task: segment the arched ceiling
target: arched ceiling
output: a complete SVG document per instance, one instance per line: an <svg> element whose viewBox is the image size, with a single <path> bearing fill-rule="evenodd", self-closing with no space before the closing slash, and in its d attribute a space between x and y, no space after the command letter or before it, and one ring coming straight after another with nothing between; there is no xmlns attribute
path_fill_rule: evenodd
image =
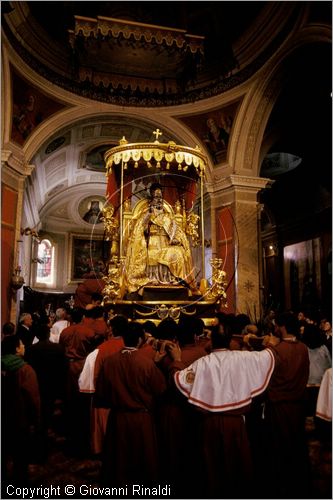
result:
<svg viewBox="0 0 333 500"><path fill-rule="evenodd" d="M327 44L310 44L301 48L293 54L288 62L289 68L288 80L275 104L266 128L266 139L271 142L266 151L267 155L262 162L261 175L272 178L275 182L270 190L262 194L262 200L275 216L275 223L282 224L293 219L296 221L307 216L309 221L319 211L330 211L332 191L332 61L331 46ZM281 154L290 154L299 160L293 163L283 161Z"/></svg>
<svg viewBox="0 0 333 500"><path fill-rule="evenodd" d="M114 116L113 118L101 115L97 117L83 120L64 128L50 138L37 153L33 159L34 169L27 185L26 213L28 226L35 226L38 221L43 220L43 230L76 230L80 227L84 232L89 226L82 220L72 215L78 213L76 209L87 194L105 197L106 187L104 151L119 144L119 138L125 136L130 143L141 142L151 142L155 140L152 125L142 120ZM177 137L163 131L163 142L173 141L177 142Z"/></svg>
<svg viewBox="0 0 333 500"><path fill-rule="evenodd" d="M252 77L284 42L295 28L306 21L313 25L332 22L330 2L199 2L2 2L2 31L24 62L43 78L74 94L105 103L116 103L125 107L157 107L200 102L204 105L207 98L221 95ZM153 140L151 123L124 114L118 117L102 116L81 120L51 135L32 160L35 168L27 183L27 194L24 211L28 226L34 227L41 219L43 230L88 230L87 224L71 215L87 193L98 196L105 195L105 173L86 166L89 153L95 148L116 144L124 134L130 142ZM319 179L319 185L329 191L331 180L331 92L331 46L324 47L319 44L316 50L308 46L303 53L299 52L288 82L284 85L266 128L264 141L265 153L289 153L300 157L304 160L292 173L284 172L281 176L271 175L275 182L271 191L272 209L288 218L285 193L290 192L293 176L301 183L304 178L314 185L314 178ZM204 57L197 60L192 58L186 70L193 75L190 80L183 79L179 69L185 61L177 56L170 64L168 75L175 85L175 90L169 92L166 87L156 92L157 82L166 82L165 68L156 53L171 55L165 43L152 48L140 38L142 46L124 38L116 40L125 55L115 74L105 56L111 53L102 51L94 60L90 55L84 60L84 50L90 50L86 40L76 62L69 44L68 30L75 28L75 16L85 16L94 19L103 16L185 30L188 34L204 36ZM97 80L80 81L77 63L82 66L87 63L91 71L97 72L99 63L109 78L107 86ZM134 88L130 68L137 70L144 52L148 66L154 63L152 74L147 76L146 67L142 64L142 74L135 73L135 78L143 78L146 82L146 89ZM164 131L163 141L179 139L168 126L169 134Z"/></svg>

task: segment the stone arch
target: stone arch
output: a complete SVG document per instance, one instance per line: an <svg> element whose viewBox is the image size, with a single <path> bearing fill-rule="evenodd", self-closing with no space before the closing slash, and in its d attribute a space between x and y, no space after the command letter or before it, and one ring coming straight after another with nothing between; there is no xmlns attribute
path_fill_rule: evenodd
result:
<svg viewBox="0 0 333 500"><path fill-rule="evenodd" d="M22 165L28 165L36 153L50 137L67 126L74 125L82 119L104 116L115 116L137 120L142 123L151 124L152 130L159 128L176 137L178 143L194 148L198 145L204 150L203 146L193 132L178 119L175 109L170 107L150 108L125 107L118 105L93 101L84 97L73 95L56 85L52 90L52 96L68 107L52 115L36 127L23 145L18 145L10 140L11 109L5 114L7 123L3 123L3 137L6 148L11 151ZM3 71L3 78L6 83L3 90L5 95L4 100L10 107L12 99L10 95L10 64L16 69L21 76L42 92L50 95L50 90L44 79L36 73L24 62L18 56L5 41L3 45L3 51L4 55L2 63ZM193 112L193 104L180 106L178 110L186 115ZM206 172L207 180L212 177L213 167L208 157L208 167ZM29 171L23 173L29 176Z"/></svg>
<svg viewBox="0 0 333 500"><path fill-rule="evenodd" d="M299 33L276 57L260 74L258 78L249 90L245 97L240 110L238 124L239 128L238 133L238 141L232 145L235 149L234 168L235 172L244 175L248 175L259 176L260 170L260 157L264 134L267 123L274 106L284 86L288 76L293 58L299 50L307 45L314 43L331 43L330 32L326 26L316 26L312 27L308 27Z"/></svg>
<svg viewBox="0 0 333 500"><path fill-rule="evenodd" d="M100 110L96 111L96 104L92 102L87 106L78 107L67 109L51 117L40 125L31 135L23 147L24 155L28 163L43 145L49 140L50 136L71 125L74 127L79 122L84 119L94 118L98 119L102 117L105 119L114 117L136 120L146 126L151 125L152 132L156 128L164 129L169 135L176 136L177 142L193 147L197 145L193 136L189 130L178 120L170 116L158 114L157 111L142 113L142 110L122 109L111 109L110 106L101 106ZM210 176L211 166L206 174Z"/></svg>

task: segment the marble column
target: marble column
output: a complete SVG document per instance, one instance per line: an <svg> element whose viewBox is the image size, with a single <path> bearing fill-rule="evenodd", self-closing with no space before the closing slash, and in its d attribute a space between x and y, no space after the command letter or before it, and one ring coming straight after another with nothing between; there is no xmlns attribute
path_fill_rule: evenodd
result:
<svg viewBox="0 0 333 500"><path fill-rule="evenodd" d="M16 266L22 264L20 253L20 242L22 241L21 228L25 178L30 175L34 167L26 162L23 155L9 150L3 149L1 154L2 174L2 269L2 289L1 293L2 305L2 322L11 321L16 324L19 311L19 303L20 291L13 291L11 288L11 278Z"/></svg>
<svg viewBox="0 0 333 500"><path fill-rule="evenodd" d="M213 243L213 253L224 259L224 267L227 274L227 305L226 312L241 313L249 314L253 321L259 320L262 310L262 299L261 295L262 283L262 257L260 231L260 213L261 207L258 201L258 193L263 189L270 187L272 180L263 178L232 175L222 179L214 186L214 190L211 194L215 228Z"/></svg>

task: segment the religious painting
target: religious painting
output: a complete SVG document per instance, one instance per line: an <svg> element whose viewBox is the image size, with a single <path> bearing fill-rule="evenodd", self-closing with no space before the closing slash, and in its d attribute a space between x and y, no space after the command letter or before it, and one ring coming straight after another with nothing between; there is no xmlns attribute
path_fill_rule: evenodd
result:
<svg viewBox="0 0 333 500"><path fill-rule="evenodd" d="M239 101L232 104L207 113L180 118L201 140L205 145L215 165L226 161L227 157L228 146L233 124L239 105Z"/></svg>
<svg viewBox="0 0 333 500"><path fill-rule="evenodd" d="M39 154L41 154L41 158L42 160L46 159L47 156L53 153L62 147L64 147L70 144L71 140L71 133L72 132L68 131L63 134L55 136L52 137L46 146L44 150Z"/></svg>
<svg viewBox="0 0 333 500"><path fill-rule="evenodd" d="M106 271L106 266L110 253L110 242L106 241L101 237L100 238L95 236L91 238L81 235L71 235L70 240L70 254L71 254L69 275L71 283L86 279L93 278L91 279L101 278Z"/></svg>
<svg viewBox="0 0 333 500"><path fill-rule="evenodd" d="M83 220L88 223L93 225L98 224L102 224L102 220L103 214L102 209L105 203L105 199L101 196L93 196L87 197L80 202L78 209L80 215Z"/></svg>
<svg viewBox="0 0 333 500"><path fill-rule="evenodd" d="M25 141L37 126L44 120L56 112L66 107L51 99L21 78L12 70L13 98L13 111L11 136L14 141L23 146Z"/></svg>

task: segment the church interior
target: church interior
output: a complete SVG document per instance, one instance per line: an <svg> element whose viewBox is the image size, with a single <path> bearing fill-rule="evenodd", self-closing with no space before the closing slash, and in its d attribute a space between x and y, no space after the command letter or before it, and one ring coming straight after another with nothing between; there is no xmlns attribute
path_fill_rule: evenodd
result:
<svg viewBox="0 0 333 500"><path fill-rule="evenodd" d="M260 332L269 311L301 313L318 323L325 318L332 325L332 43L331 3L326 1L274 2L259 1L117 2L5 1L1 3L2 34L1 151L1 268L2 274L1 305L2 323L18 325L23 313L38 314L91 305L93 293L102 294L107 314L126 314L130 320L152 320L156 324L167 317L179 320L179 310L190 316L197 312L207 328L213 327L216 314L246 315ZM142 234L136 254L131 243L140 230L139 209L147 210L150 187L158 182L170 219L167 234L175 231L179 220L183 225L174 247L154 253L164 277L154 269L145 280L133 278L139 267L140 249L150 244L163 227L151 225ZM100 461L63 458L56 446L62 446L62 437L57 436L57 407L52 435L54 449L47 463L29 465L31 485L52 484L51 468L56 468L64 484L69 480L79 484L82 471L96 484ZM307 441L314 480L308 498L328 498L331 493L331 446L314 435L313 420L307 420ZM175 282L165 270L170 253L183 264ZM176 254L184 237L186 250ZM184 265L190 257L191 271Z"/></svg>

